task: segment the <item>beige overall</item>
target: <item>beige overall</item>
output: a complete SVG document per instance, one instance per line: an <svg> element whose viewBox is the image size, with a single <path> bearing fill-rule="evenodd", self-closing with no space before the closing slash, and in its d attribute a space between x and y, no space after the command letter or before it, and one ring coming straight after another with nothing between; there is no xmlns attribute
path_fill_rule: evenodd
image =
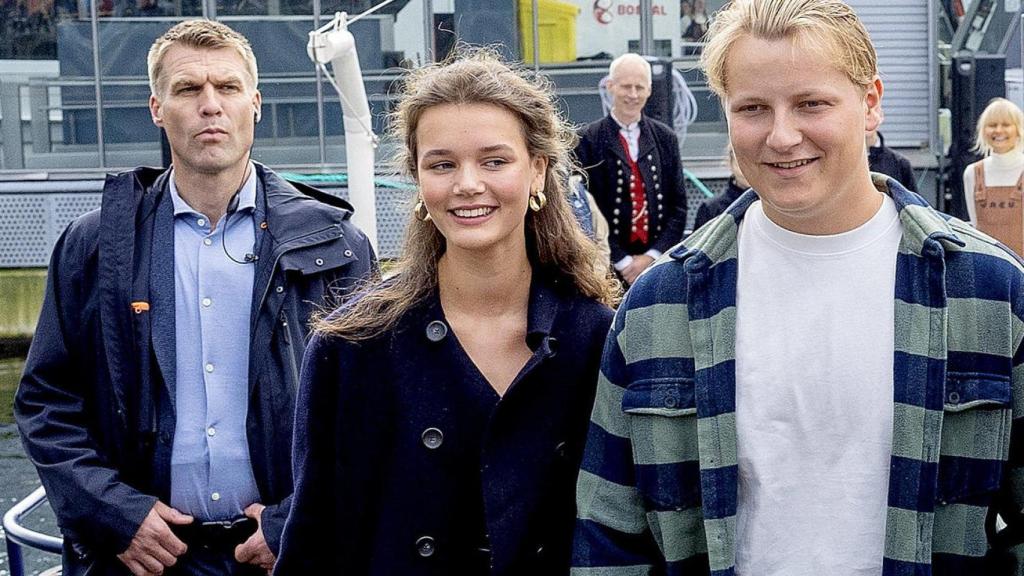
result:
<svg viewBox="0 0 1024 576"><path fill-rule="evenodd" d="M1024 171L1015 185L986 187L985 183L983 163L979 162L974 164L975 182L975 208L978 229L1000 241L1020 255L1024 255L1024 204L1022 204L1022 189L1024 189Z"/></svg>

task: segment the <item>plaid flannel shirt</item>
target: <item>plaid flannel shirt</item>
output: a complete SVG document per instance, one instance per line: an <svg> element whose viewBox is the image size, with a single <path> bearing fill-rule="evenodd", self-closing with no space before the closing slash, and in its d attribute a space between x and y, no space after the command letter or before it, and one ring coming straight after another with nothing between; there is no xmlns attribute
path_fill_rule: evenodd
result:
<svg viewBox="0 0 1024 576"><path fill-rule="evenodd" d="M749 191L724 214L677 246L640 277L619 308L605 347L588 442L578 482L578 515L572 572L573 576L734 574L737 497L737 456L734 359L737 267L737 226L756 195ZM883 570L884 576L944 574L1021 574L1024 546L994 546L995 511L1005 518L1013 533L1023 525L1024 479L1022 469L1024 358L1024 272L1019 257L963 222L938 213L893 180L873 174L875 186L894 197L903 233L898 253L895 296L894 422ZM829 518L821 518L822 529L828 529Z"/></svg>

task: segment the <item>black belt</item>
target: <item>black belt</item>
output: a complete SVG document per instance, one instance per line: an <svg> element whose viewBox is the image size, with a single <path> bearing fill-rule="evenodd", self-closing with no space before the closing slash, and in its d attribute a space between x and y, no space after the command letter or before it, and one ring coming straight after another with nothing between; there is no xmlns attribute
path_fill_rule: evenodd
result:
<svg viewBox="0 0 1024 576"><path fill-rule="evenodd" d="M232 552L236 546L246 541L257 529L258 525L256 520L248 517L242 517L234 519L219 521L195 522L185 525L171 525L172 530L178 538L190 547L197 546L209 550L224 552Z"/></svg>

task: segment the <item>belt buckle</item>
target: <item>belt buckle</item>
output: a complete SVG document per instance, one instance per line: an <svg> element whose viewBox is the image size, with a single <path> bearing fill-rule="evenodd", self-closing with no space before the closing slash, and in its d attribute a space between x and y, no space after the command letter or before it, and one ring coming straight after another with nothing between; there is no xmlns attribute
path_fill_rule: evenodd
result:
<svg viewBox="0 0 1024 576"><path fill-rule="evenodd" d="M235 519L203 522L198 525L199 544L202 548L210 550L224 550L231 551L234 547L243 542L256 531L258 525L255 519L244 517Z"/></svg>

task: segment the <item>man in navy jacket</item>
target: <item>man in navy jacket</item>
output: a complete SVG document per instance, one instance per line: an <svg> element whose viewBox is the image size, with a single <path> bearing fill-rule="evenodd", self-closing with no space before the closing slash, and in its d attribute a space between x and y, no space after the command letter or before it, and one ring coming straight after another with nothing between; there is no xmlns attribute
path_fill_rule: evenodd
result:
<svg viewBox="0 0 1024 576"><path fill-rule="evenodd" d="M249 157L260 106L255 60L246 39L221 24L197 19L176 25L155 43L149 55L152 121L167 131L174 166L165 172L143 168L107 177L101 209L82 216L66 230L53 250L42 311L16 400L16 416L28 454L36 466L65 538L64 574L159 575L172 565L183 573L256 574L272 570L292 493L290 458L294 396L310 315L375 270L374 256L366 237L350 223L351 206L315 190L291 185Z"/></svg>

